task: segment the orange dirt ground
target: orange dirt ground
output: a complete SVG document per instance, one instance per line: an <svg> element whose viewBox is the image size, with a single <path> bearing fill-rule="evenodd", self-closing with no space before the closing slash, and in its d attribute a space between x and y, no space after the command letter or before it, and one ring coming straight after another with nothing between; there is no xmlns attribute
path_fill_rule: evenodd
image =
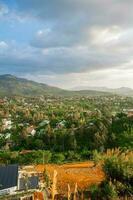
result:
<svg viewBox="0 0 133 200"><path fill-rule="evenodd" d="M52 181L54 170L58 171L57 172L57 189L58 193L62 194L67 193L68 185L69 184L72 192L74 191L75 185L77 182L78 190L80 191L84 191L88 189L90 185L95 184L99 184L104 178L104 174L100 166L94 166L94 163L92 162L84 162L80 163L67 164L59 165L55 165L51 164L43 165L39 165L35 166L35 168L38 172L42 172L46 169Z"/></svg>

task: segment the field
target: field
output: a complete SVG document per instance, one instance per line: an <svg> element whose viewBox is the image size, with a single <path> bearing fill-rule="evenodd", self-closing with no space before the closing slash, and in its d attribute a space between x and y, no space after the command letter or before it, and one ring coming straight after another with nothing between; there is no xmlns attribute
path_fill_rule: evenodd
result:
<svg viewBox="0 0 133 200"><path fill-rule="evenodd" d="M71 193L72 192L74 192L75 186L77 183L77 189L80 191L84 191L88 189L90 185L95 184L95 183L98 184L104 179L104 174L100 166L95 166L93 162L84 162L80 163L67 164L59 165L55 165L51 164L45 165L38 165L35 167L38 172L42 172L45 170L47 171L50 177L51 181L52 181L55 169L57 173L57 184L56 188L58 193L62 194L66 194L68 189L68 185L69 183Z"/></svg>

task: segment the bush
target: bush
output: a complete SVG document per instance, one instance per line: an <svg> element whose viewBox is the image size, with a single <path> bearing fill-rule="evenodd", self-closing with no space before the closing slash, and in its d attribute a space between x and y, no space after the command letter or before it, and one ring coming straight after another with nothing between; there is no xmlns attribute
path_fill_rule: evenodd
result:
<svg viewBox="0 0 133 200"><path fill-rule="evenodd" d="M60 153L55 153L57 154L53 154L52 157L52 162L59 164L62 164L60 163L64 162L65 158L64 154Z"/></svg>
<svg viewBox="0 0 133 200"><path fill-rule="evenodd" d="M49 163L51 161L52 153L49 151L45 151L39 150L37 151L33 151L29 153L23 154L22 155L20 154L18 158L19 165L20 164L36 164Z"/></svg>
<svg viewBox="0 0 133 200"><path fill-rule="evenodd" d="M114 187L117 192L117 193L119 196L123 196L127 195L128 196L132 196L133 194L133 152L131 151L127 151L123 152L118 149L114 149L116 150L108 150L107 153L102 155L102 154L95 153L94 156L94 160L98 161L102 163L103 167L106 177L106 181L107 181L109 185L109 187L107 187L108 185L103 185L106 190L104 190L109 192L108 188L109 189L111 189L111 187ZM112 184L109 184L110 183Z"/></svg>
<svg viewBox="0 0 133 200"><path fill-rule="evenodd" d="M105 181L103 182L98 186L96 185L91 186L90 190L91 192L91 196L92 200L97 200L95 199L100 200L114 200L118 198L117 192L115 186L110 182Z"/></svg>
<svg viewBox="0 0 133 200"><path fill-rule="evenodd" d="M41 152L43 153L43 163L49 163L50 162L52 157L52 153L49 151L45 151Z"/></svg>
<svg viewBox="0 0 133 200"><path fill-rule="evenodd" d="M82 159L83 159L87 160L91 158L92 154L92 152L86 149L83 149L83 150L80 155L81 155Z"/></svg>

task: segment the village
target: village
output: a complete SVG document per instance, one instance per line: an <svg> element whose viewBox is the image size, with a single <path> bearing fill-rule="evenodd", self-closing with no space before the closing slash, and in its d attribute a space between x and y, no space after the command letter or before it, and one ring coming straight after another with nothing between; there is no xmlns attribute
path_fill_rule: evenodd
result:
<svg viewBox="0 0 133 200"><path fill-rule="evenodd" d="M102 167L102 164L97 164L93 158L96 150L97 150L101 153L105 153L107 149L116 148L121 145L121 149L127 145L127 149L132 149L133 110L133 103L132 98L128 97L112 96L106 96L101 98L93 97L74 97L67 99L67 97L42 97L37 98L17 97L10 98L5 97L0 100L0 187L0 199L13 200L62 200L84 200L90 198L91 200L91 187L94 185L100 185L105 179L105 173ZM118 132L118 126L120 131L121 137L117 138ZM110 126L112 129L112 136L110 136ZM126 136L129 139L128 144ZM117 144L119 139L119 146Z"/></svg>
<svg viewBox="0 0 133 200"><path fill-rule="evenodd" d="M90 126L92 124L91 118L97 118L98 116L102 116L102 112L108 112L110 116L115 116L119 112L125 113L129 117L133 117L133 107L132 98L112 96L108 97L105 97L101 100L95 97L81 98L75 97L73 103L73 98L69 98L69 100L66 98L53 97L55 98L48 97L48 98L41 97L38 99L30 98L18 97L11 99L6 97L0 100L0 145L1 149L6 150L15 145L13 141L17 134L17 133L21 135L19 136L27 139L31 137L33 139L38 134L42 135L45 132L58 132L63 131L67 128L71 129L73 125L74 130L78 129L79 126L86 123L86 119L90 118ZM39 144L38 139L35 144L41 146L41 140ZM108 105L108 107L105 106Z"/></svg>

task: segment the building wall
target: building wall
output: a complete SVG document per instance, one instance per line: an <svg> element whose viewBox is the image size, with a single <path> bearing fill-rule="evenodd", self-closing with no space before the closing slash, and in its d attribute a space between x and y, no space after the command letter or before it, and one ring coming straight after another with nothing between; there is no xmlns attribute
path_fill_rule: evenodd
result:
<svg viewBox="0 0 133 200"><path fill-rule="evenodd" d="M16 185L15 187L8 188L3 190L0 190L0 196L7 194L13 194L17 189Z"/></svg>

